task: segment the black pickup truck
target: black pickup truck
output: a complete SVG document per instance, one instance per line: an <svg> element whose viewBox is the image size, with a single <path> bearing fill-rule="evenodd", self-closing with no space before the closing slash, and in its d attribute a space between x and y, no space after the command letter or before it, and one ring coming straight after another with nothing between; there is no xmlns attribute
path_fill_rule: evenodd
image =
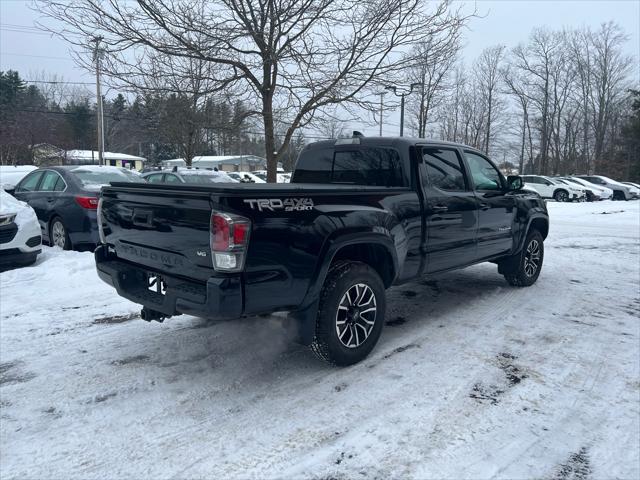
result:
<svg viewBox="0 0 640 480"><path fill-rule="evenodd" d="M102 189L98 212L101 243L95 252L98 274L122 296L143 305L142 319L157 320L184 313L209 318L232 318L285 310L298 323L300 342L311 346L316 355L334 364L347 365L363 360L377 343L385 320L385 289L413 279L482 262L493 262L512 286L531 286L540 274L549 221L545 202L536 194L522 190L523 180L516 176L505 179L493 163L479 151L463 145L417 139L355 136L351 139L316 142L301 152L290 184L223 184L201 185L115 183Z"/></svg>

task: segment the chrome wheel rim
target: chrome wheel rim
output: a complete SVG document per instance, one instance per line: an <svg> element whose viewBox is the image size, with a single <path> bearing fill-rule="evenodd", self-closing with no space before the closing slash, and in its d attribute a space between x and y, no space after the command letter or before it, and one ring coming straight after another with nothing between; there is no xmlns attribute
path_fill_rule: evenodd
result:
<svg viewBox="0 0 640 480"><path fill-rule="evenodd" d="M53 244L58 247L64 249L66 242L66 238L64 226L57 220L52 227L52 236Z"/></svg>
<svg viewBox="0 0 640 480"><path fill-rule="evenodd" d="M539 269L541 257L541 250L539 241L534 239L528 245L525 254L524 262L524 266L525 274L529 277L533 277Z"/></svg>
<svg viewBox="0 0 640 480"><path fill-rule="evenodd" d="M348 348L356 348L362 345L368 338L375 324L377 313L377 304L375 295L372 289L365 284L360 283L350 287L345 293L339 303L336 315L336 331L338 338L342 345Z"/></svg>

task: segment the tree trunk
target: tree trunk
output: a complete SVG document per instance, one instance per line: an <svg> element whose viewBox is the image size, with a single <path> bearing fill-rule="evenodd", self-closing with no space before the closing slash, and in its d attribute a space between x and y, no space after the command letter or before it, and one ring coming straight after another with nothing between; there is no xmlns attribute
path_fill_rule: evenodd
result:
<svg viewBox="0 0 640 480"><path fill-rule="evenodd" d="M267 164L267 183L277 183L277 157L275 141L275 137L271 94L269 92L263 96L263 117L265 136L265 152Z"/></svg>

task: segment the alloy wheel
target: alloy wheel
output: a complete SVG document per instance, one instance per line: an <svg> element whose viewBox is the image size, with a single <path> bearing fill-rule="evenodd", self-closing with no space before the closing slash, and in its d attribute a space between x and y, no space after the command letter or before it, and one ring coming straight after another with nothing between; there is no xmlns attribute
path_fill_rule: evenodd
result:
<svg viewBox="0 0 640 480"><path fill-rule="evenodd" d="M53 245L58 247L64 249L66 245L66 234L65 229L63 225L60 221L55 221L52 227L52 241Z"/></svg>
<svg viewBox="0 0 640 480"><path fill-rule="evenodd" d="M533 277L538 270L540 263L541 255L540 244L538 240L534 239L527 246L524 258L524 268L525 274L529 277Z"/></svg>
<svg viewBox="0 0 640 480"><path fill-rule="evenodd" d="M336 315L336 333L342 345L348 348L356 348L363 344L369 336L375 324L377 311L376 297L372 289L366 284L359 283L350 287L345 293L340 301Z"/></svg>

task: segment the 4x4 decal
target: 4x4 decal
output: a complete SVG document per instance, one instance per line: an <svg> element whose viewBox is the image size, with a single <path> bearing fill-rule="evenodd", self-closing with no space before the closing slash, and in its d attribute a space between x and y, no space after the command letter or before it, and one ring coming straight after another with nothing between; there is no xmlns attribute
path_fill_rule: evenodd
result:
<svg viewBox="0 0 640 480"><path fill-rule="evenodd" d="M298 211L305 211L312 210L314 206L314 201L310 198L286 198L284 199L274 198L272 199L245 199L243 202L249 204L252 209L256 209L260 211L268 210L272 211L283 210L287 212Z"/></svg>

